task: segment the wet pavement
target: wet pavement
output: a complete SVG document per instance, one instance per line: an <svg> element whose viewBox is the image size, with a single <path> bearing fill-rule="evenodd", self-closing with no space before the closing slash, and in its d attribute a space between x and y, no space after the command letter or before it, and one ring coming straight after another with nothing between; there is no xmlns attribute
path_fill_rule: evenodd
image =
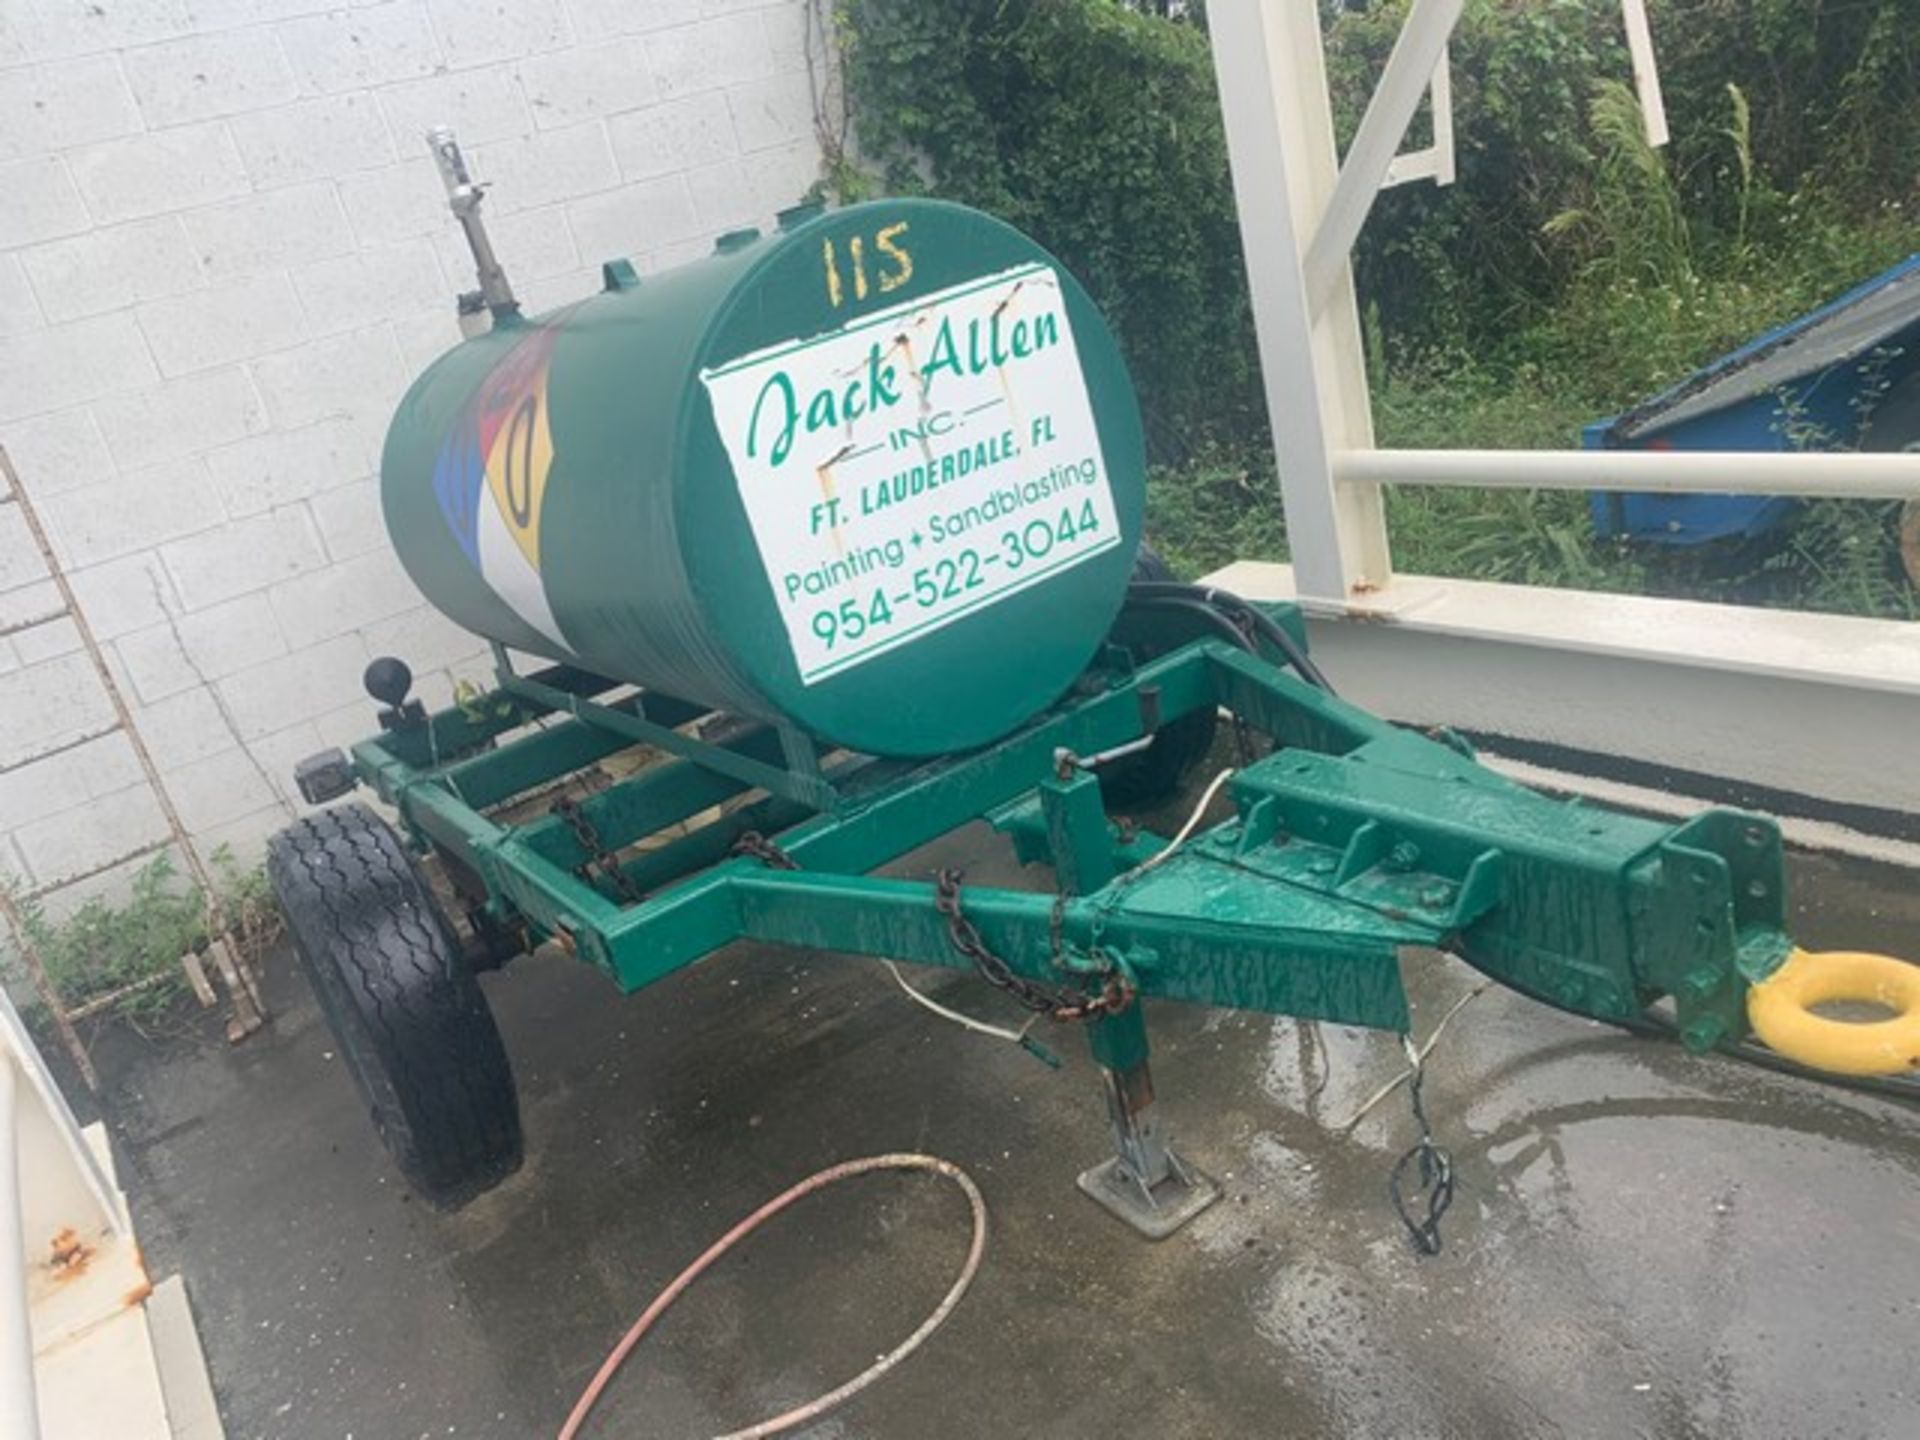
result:
<svg viewBox="0 0 1920 1440"><path fill-rule="evenodd" d="M124 1032L101 1042L117 1154L155 1274L185 1272L232 1437L550 1436L600 1358L648 1298L733 1221L788 1184L835 1160L900 1148L939 1153L973 1173L992 1211L988 1256L971 1294L921 1352L811 1435L840 1437L1592 1436L1901 1437L1920 1435L1920 1110L1636 1039L1489 990L1454 1019L1432 1060L1428 1107L1460 1179L1440 1258L1415 1257L1386 1199L1386 1171L1413 1136L1405 1099L1389 1100L1347 1135L1338 1128L1399 1064L1391 1037L1164 1003L1149 1008L1162 1108L1182 1151L1222 1181L1225 1200L1168 1242L1146 1244L1074 1191L1074 1174L1107 1153L1095 1076L1075 1035L1054 1032L1063 1070L940 1021L903 999L875 964L740 946L625 1001L587 968L544 953L485 980L519 1078L529 1149L523 1173L456 1216L411 1203L376 1144L308 993L285 955L273 957L274 1029L233 1050L200 1029L154 1042ZM701 1280L627 1366L588 1434L680 1438L741 1426L831 1387L908 1333L944 1292L966 1249L966 1206L931 1179L878 1176L805 1200ZM1798 936L1810 946L1920 950L1920 886L1910 874L1800 858ZM1422 1033L1476 977L1437 957L1409 968ZM978 830L914 860L965 858L979 881L1020 874ZM1006 1006L971 978L909 971L947 1003L1006 1020Z"/></svg>

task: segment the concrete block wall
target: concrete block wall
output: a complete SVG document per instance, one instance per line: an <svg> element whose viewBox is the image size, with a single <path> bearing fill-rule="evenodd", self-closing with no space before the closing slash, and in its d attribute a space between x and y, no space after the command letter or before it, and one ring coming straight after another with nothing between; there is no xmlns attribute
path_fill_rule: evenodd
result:
<svg viewBox="0 0 1920 1440"><path fill-rule="evenodd" d="M457 339L451 298L474 278L422 138L429 125L452 123L486 182L495 243L530 311L597 289L600 262L621 255L653 270L702 254L721 230L768 221L818 177L803 0L28 0L0 5L0 441L35 501L178 807L202 850L229 843L247 861L294 810L290 766L303 754L364 735L373 717L359 674L372 655L395 652L413 664L428 703L445 703L457 678L485 679L483 646L427 609L385 545L374 476L385 419L413 372ZM124 736L96 735L112 718L70 622L0 635L0 867L38 888L59 883L165 834ZM58 607L16 509L0 506L0 632ZM67 900L125 879L112 872L71 890Z"/></svg>

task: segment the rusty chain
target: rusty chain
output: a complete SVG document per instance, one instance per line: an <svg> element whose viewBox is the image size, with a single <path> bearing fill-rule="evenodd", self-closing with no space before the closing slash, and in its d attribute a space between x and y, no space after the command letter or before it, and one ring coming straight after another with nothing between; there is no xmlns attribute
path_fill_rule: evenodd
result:
<svg viewBox="0 0 1920 1440"><path fill-rule="evenodd" d="M615 855L605 847L596 828L577 802L572 797L563 795L552 803L551 813L566 824L576 843L587 856L574 872L591 884L596 872L609 883L623 904L639 904L644 897L640 888L624 870Z"/></svg>
<svg viewBox="0 0 1920 1440"><path fill-rule="evenodd" d="M1019 976L989 948L961 907L961 873L955 869L940 870L936 886L935 907L945 919L953 949L971 962L984 980L1008 995L1025 1010L1061 1022L1091 1020L1124 1010L1133 998L1131 989L1116 971L1106 974L1100 995L1089 996L1042 985ZM774 870L796 871L801 868L791 855L760 832L749 830L738 837L729 851L732 855L756 859ZM1053 930L1056 957L1061 948L1059 931L1064 899L1055 905Z"/></svg>
<svg viewBox="0 0 1920 1440"><path fill-rule="evenodd" d="M749 830L742 833L729 849L731 855L757 859L768 868L781 871L798 871L801 867L789 854L758 830Z"/></svg>
<svg viewBox="0 0 1920 1440"><path fill-rule="evenodd" d="M1016 975L1002 958L993 953L961 907L961 873L953 868L940 870L936 886L936 907L947 920L952 948L971 961L987 983L1002 991L1027 1010L1059 1022L1088 1021L1124 1010L1132 1002L1132 990L1118 973L1108 972L1100 995L1088 996L1043 985ZM1056 947L1059 943L1059 921L1064 912L1063 904L1056 902L1053 927Z"/></svg>

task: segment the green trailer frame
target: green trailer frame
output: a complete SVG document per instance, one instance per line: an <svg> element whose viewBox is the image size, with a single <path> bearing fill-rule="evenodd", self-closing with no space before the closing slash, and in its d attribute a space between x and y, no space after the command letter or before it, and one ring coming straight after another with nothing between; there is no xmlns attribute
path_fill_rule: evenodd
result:
<svg viewBox="0 0 1920 1440"><path fill-rule="evenodd" d="M1418 733L1380 720L1287 670L1272 649L1203 637L1142 663L1110 645L1071 695L994 745L925 762L820 752L805 737L777 726L739 723L562 667L521 676L497 650L498 688L431 715L396 705L382 733L353 747L353 771L398 813L411 843L442 858L477 927L513 950L552 939L630 993L743 938L944 966L975 967L986 950L1013 975L1088 1006L1088 1036L1104 1078L1117 1153L1081 1186L1148 1234L1167 1234L1216 1193L1156 1132L1141 998L1178 999L1406 1033L1410 1022L1401 969L1424 951L1450 951L1500 983L1566 1011L1632 1025L1660 1007L1690 1050L1737 1047L1747 1036L1745 993L1788 956L1780 833L1768 818L1722 809L1673 826L1546 797L1487 770L1457 736ZM1231 815L1179 843L1108 813L1094 759L1133 751L1180 717L1215 709L1272 747L1230 776ZM1020 859L1052 866L1057 895L873 875L873 871L979 818L1010 837ZM501 811L635 745L670 756L577 801L515 821ZM1284 605L1265 614L1304 647L1302 618Z"/></svg>

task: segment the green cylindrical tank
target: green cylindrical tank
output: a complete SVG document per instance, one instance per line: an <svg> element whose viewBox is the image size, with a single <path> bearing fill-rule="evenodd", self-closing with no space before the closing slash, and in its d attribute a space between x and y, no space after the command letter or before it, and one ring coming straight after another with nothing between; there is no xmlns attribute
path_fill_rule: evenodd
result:
<svg viewBox="0 0 1920 1440"><path fill-rule="evenodd" d="M1142 521L1145 461L1137 404L1113 337L1084 291L1048 254L1007 225L956 205L904 200L787 214L777 234L724 236L711 257L645 280L613 263L603 293L530 322L511 321L460 345L425 370L400 405L384 445L382 490L387 527L405 568L436 607L475 633L616 679L740 714L791 724L821 739L868 753L917 756L968 748L1001 736L1059 697L1093 656L1122 600Z"/></svg>

